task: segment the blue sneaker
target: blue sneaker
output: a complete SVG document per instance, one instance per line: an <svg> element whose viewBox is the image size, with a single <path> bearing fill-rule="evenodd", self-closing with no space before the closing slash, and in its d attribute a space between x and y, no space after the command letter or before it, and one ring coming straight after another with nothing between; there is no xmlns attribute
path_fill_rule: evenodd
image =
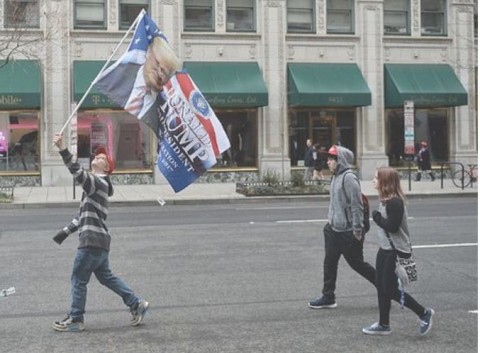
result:
<svg viewBox="0 0 480 353"><path fill-rule="evenodd" d="M335 299L331 299L324 296L323 296L315 299L314 299L308 303L308 306L312 309L335 308L337 307L337 305Z"/></svg>
<svg viewBox="0 0 480 353"><path fill-rule="evenodd" d="M430 309L426 309L426 314L420 317L418 321L419 325L418 329L421 336L426 336L431 329L433 324L433 317L434 313L435 313L433 309L429 308Z"/></svg>
<svg viewBox="0 0 480 353"><path fill-rule="evenodd" d="M137 326L140 324L144 317L148 309L149 304L146 300L141 300L137 305L135 308L131 308L132 318L130 324L132 326Z"/></svg>
<svg viewBox="0 0 480 353"><path fill-rule="evenodd" d="M363 328L362 331L364 334L371 335L388 335L392 332L389 326L383 325L377 322L368 327Z"/></svg>
<svg viewBox="0 0 480 353"><path fill-rule="evenodd" d="M85 330L83 321L73 319L69 316L63 320L54 322L52 326L55 331L64 332L80 332Z"/></svg>

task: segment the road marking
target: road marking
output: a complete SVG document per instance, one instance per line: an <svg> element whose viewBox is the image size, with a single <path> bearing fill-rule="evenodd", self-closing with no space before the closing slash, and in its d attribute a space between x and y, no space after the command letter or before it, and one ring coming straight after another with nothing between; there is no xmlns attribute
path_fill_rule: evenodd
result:
<svg viewBox="0 0 480 353"><path fill-rule="evenodd" d="M451 244L443 244L421 245L415 245L412 247L418 249L427 248L440 248L459 247L478 246L478 243L453 243ZM324 222L328 222L328 219L314 219L312 220L292 220L280 221L276 221L276 223L307 223Z"/></svg>
<svg viewBox="0 0 480 353"><path fill-rule="evenodd" d="M247 211L266 210L288 210L293 209L297 210L302 209L326 209L329 207L327 206L279 206L277 207L244 207L240 208L240 207L235 208L236 211Z"/></svg>
<svg viewBox="0 0 480 353"><path fill-rule="evenodd" d="M478 310L469 310L468 313L474 314L478 314Z"/></svg>
<svg viewBox="0 0 480 353"><path fill-rule="evenodd" d="M438 248L457 247L476 246L478 246L478 243L453 243L451 244L442 244L422 245L414 245L413 248L418 248L416 249L423 248Z"/></svg>
<svg viewBox="0 0 480 353"><path fill-rule="evenodd" d="M328 219L313 219L311 220L292 220L280 221L276 221L276 223L303 223L320 222L328 222Z"/></svg>
<svg viewBox="0 0 480 353"><path fill-rule="evenodd" d="M328 222L328 219L314 219L308 220L289 220L275 221L278 223L303 223L320 222ZM408 219L415 219L412 217L408 217ZM370 217L370 221L373 221L372 217L371 219Z"/></svg>

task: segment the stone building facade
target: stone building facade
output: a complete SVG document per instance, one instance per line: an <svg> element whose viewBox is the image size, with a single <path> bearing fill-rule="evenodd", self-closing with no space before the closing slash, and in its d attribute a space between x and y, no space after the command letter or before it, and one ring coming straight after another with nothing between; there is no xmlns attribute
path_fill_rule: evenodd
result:
<svg viewBox="0 0 480 353"><path fill-rule="evenodd" d="M48 185L68 185L71 181L51 143L53 134L60 130L92 80L123 38L136 10L146 7L217 114L232 142L232 150L219 158L219 165L202 178L202 182L258 180L266 173L276 172L282 179L289 179L292 172L303 170L303 154L307 137L325 148L337 142L354 150L356 169L362 179L372 179L375 168L384 165L405 166L404 100L413 101L415 108L415 142L429 141L435 165L445 161L476 163L478 147L477 88L477 2L472 0L407 0L403 1L363 0L279 0L141 0L137 1L113 0L40 0L18 1L23 9L18 24L12 23L12 6L8 0L0 0L0 60L6 59L5 42L19 34L17 41L27 45L12 54L13 61L0 69L0 140L6 141L0 148L0 175L11 180ZM119 183L165 183L156 166L156 141L151 132L96 92L88 95L78 111L79 139L86 145L82 158L86 164L95 144L108 144L119 162L115 177ZM25 135L36 135L36 140L22 156L15 148L25 150ZM111 59L117 60L128 46L129 36ZM21 80L26 80L30 87L24 89ZM33 75L24 73L34 69Z"/></svg>

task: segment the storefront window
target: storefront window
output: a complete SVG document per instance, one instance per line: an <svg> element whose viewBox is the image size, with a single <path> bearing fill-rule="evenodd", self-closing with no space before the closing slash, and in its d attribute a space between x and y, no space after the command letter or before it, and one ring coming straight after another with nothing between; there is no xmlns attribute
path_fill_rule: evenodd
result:
<svg viewBox="0 0 480 353"><path fill-rule="evenodd" d="M428 142L431 155L432 162L449 161L448 124L448 108L438 108L436 109L421 109L415 110L414 131L416 150L419 151L419 143L424 140ZM389 158L389 164L392 166L403 166L405 157L404 152L404 114L403 109L393 109L387 111L387 129L388 133L387 140L387 154Z"/></svg>
<svg viewBox="0 0 480 353"><path fill-rule="evenodd" d="M232 111L222 110L216 110L216 114L226 132L231 144L231 148L222 154L214 168L226 168L257 167L257 157L258 153L257 142L257 109L251 110Z"/></svg>
<svg viewBox="0 0 480 353"><path fill-rule="evenodd" d="M289 130L289 141L291 166L303 166L306 143L306 139L312 139L313 144L318 144L327 149L333 144L338 144L346 147L355 153L355 141L354 124L355 110L350 109L346 110L291 110L289 114L290 121Z"/></svg>
<svg viewBox="0 0 480 353"><path fill-rule="evenodd" d="M152 168L152 162L150 136L150 130L147 126L131 115L123 111L119 112L98 113L96 112L83 112L78 115L78 162L85 167L89 166L91 154L99 147L106 147L112 154L115 160L116 167L116 171L139 169L148 169Z"/></svg>
<svg viewBox="0 0 480 353"><path fill-rule="evenodd" d="M0 172L39 172L39 159L38 118L37 112L0 112Z"/></svg>

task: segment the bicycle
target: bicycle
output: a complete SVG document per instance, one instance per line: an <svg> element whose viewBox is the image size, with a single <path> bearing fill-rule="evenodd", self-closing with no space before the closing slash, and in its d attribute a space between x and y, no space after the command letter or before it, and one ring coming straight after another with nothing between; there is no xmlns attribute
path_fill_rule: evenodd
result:
<svg viewBox="0 0 480 353"><path fill-rule="evenodd" d="M477 164L467 164L468 168L463 169L455 171L452 175L452 179L453 183L456 187L464 188L469 186L473 187L473 183L477 181L478 175L478 169Z"/></svg>

